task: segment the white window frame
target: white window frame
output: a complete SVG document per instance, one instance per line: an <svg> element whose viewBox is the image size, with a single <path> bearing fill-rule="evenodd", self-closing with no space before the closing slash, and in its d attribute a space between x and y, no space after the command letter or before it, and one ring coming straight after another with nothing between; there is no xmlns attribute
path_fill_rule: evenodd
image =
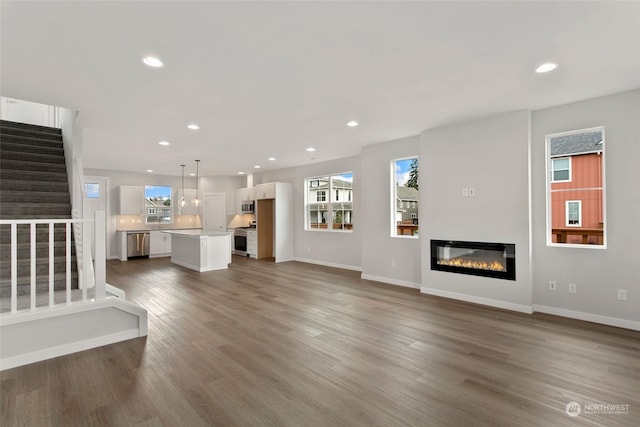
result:
<svg viewBox="0 0 640 427"><path fill-rule="evenodd" d="M351 208L349 216L351 219L353 215L353 200L346 202L336 201L332 200L332 195L337 190L333 188L333 178L347 174L351 174L353 179L353 171L345 171L347 172L335 173L312 177L305 179L305 189L304 193L305 211L305 231L324 232L353 233L353 229L333 229L333 211L337 209L340 211L339 206L345 203L351 204ZM310 204L321 204L323 207L322 211L326 213L326 228L311 228ZM327 178L329 183L327 190L320 190L316 193L315 200L310 200L310 190L319 187L319 183L323 178ZM325 194L324 200L320 201L317 200L319 191L323 191ZM348 190L351 196L353 193L353 181L352 188Z"/></svg>
<svg viewBox="0 0 640 427"><path fill-rule="evenodd" d="M396 214L398 209L404 209L405 204L407 208L411 208L411 202L403 202L402 200L398 200L396 192L397 185L396 180L396 162L400 161L418 159L418 171L420 166L419 156L415 155L401 158L392 159L390 163L390 180L391 188L390 195L391 193L390 208L390 236L394 238L413 239L419 239L420 233L413 235L403 235L397 234L397 225ZM412 219L417 219L415 214L411 214ZM418 200L415 202L419 208L419 195Z"/></svg>
<svg viewBox="0 0 640 427"><path fill-rule="evenodd" d="M582 225L582 201L580 200L566 200L565 203L565 226L568 227L581 227ZM575 203L579 204L578 205L578 223L576 224L570 224L570 214L569 205Z"/></svg>
<svg viewBox="0 0 640 427"><path fill-rule="evenodd" d="M572 156L564 156L562 157L555 157L550 159L551 164L550 166L551 172L551 176L550 178L552 183L572 182ZM564 180L555 180L555 174L556 170L554 167L554 162L557 160L562 160L567 159L569 164L568 167L568 179ZM564 170L566 169L560 169L557 171Z"/></svg>

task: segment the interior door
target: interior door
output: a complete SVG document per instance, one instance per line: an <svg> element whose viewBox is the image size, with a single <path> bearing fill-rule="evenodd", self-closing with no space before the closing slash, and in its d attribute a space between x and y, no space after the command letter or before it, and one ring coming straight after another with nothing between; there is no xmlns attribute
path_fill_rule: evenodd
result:
<svg viewBox="0 0 640 427"><path fill-rule="evenodd" d="M206 193L204 196L204 209L203 228L208 231L226 231L227 227L225 200L225 193Z"/></svg>
<svg viewBox="0 0 640 427"><path fill-rule="evenodd" d="M105 211L105 217L107 218L105 230L106 252L108 258L109 256L110 243L107 238L110 224L109 218L107 194L108 191L109 177L85 176L85 197L83 197L83 217L93 219L96 211L100 210ZM91 229L91 241L94 242L95 238L93 226ZM93 243L91 246L92 257L95 257L95 249Z"/></svg>

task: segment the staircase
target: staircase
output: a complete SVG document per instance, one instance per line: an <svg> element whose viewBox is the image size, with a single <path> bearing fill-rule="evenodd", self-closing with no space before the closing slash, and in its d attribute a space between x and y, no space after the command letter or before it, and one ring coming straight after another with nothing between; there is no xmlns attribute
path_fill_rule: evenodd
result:
<svg viewBox="0 0 640 427"><path fill-rule="evenodd" d="M0 219L50 219L71 218L71 206L61 129L4 121L0 121ZM31 260L30 225L17 225L17 273L18 295L26 295L30 293L31 271L30 266ZM49 224L38 224L36 228L36 293L49 292ZM11 274L10 225L1 225L0 230L0 298L8 298L10 294ZM54 227L54 290L64 290L66 285L65 238L65 224L59 224ZM75 249L72 243L72 288L77 288L77 271L75 259Z"/></svg>

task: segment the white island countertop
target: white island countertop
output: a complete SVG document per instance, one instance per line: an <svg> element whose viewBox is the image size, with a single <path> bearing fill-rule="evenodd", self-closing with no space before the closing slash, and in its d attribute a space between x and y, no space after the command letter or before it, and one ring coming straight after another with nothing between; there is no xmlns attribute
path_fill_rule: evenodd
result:
<svg viewBox="0 0 640 427"><path fill-rule="evenodd" d="M219 236L232 234L232 232L224 231L209 231L198 229L185 229L183 230L171 230L163 231L163 233L181 235L181 236L197 238L205 237L210 236Z"/></svg>
<svg viewBox="0 0 640 427"><path fill-rule="evenodd" d="M172 252L171 261L174 263L193 270L201 272L228 268L228 264L231 263L231 252L233 237L233 233L225 231L184 230L163 231L171 235L171 248Z"/></svg>

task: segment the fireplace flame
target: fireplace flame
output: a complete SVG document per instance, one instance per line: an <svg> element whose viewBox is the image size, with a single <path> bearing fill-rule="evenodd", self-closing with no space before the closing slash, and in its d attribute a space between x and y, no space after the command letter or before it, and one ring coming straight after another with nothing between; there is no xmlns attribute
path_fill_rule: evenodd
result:
<svg viewBox="0 0 640 427"><path fill-rule="evenodd" d="M499 271L506 271L506 270L503 264L497 261L478 261L468 260L457 258L452 259L440 259L436 262L441 265L484 270Z"/></svg>

